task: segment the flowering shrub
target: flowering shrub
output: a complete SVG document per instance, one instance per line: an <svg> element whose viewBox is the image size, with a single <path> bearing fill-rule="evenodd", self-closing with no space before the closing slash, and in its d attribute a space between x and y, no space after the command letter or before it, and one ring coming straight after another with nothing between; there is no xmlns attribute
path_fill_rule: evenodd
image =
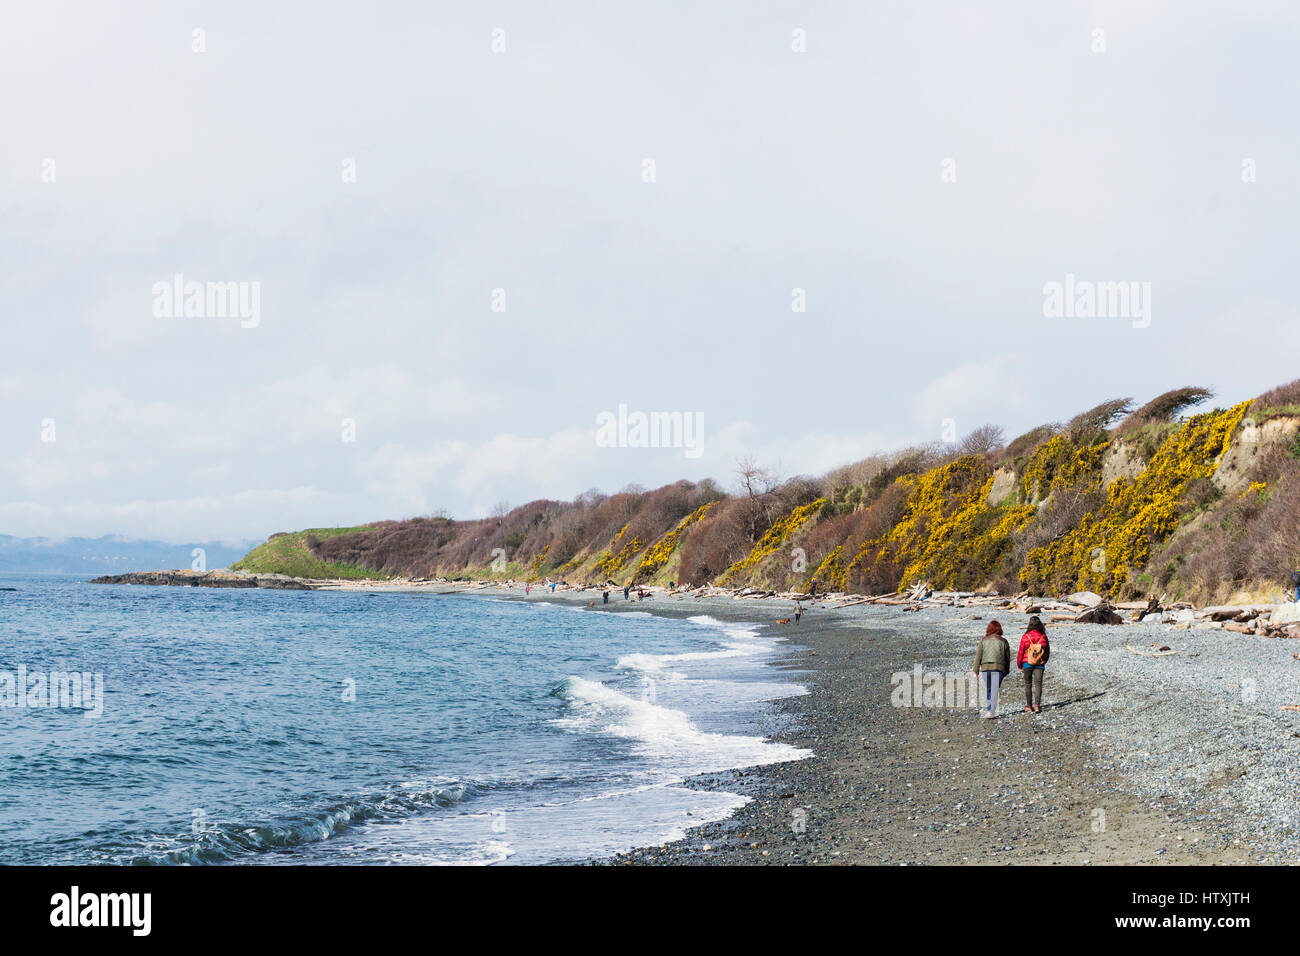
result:
<svg viewBox="0 0 1300 956"><path fill-rule="evenodd" d="M543 564L550 550L550 544L546 544L541 550L533 559L529 567L529 580L537 580L540 576Z"/></svg>
<svg viewBox="0 0 1300 956"><path fill-rule="evenodd" d="M634 572L634 577L644 577L652 575L662 567L669 560L685 532L704 518L714 503L710 502L702 506L684 518L670 531L661 537L658 542L644 553Z"/></svg>
<svg viewBox="0 0 1300 956"><path fill-rule="evenodd" d="M1021 501L1034 503L1050 496L1054 490L1077 485L1080 481L1099 479L1102 458L1109 445L1108 440L1094 444L1076 445L1066 434L1058 434L1034 451L1020 479Z"/></svg>
<svg viewBox="0 0 1300 956"><path fill-rule="evenodd" d="M639 537L633 537L631 541L621 547L618 545L630 527L630 523L624 525L617 535L611 540L609 549L603 552L597 564L596 568L600 580L607 580L613 577L624 564L643 547L643 543Z"/></svg>
<svg viewBox="0 0 1300 956"><path fill-rule="evenodd" d="M1118 595L1129 582L1130 575L1144 568L1154 547L1161 543L1177 528L1185 492L1193 481L1210 478L1250 403L1246 402L1231 409L1198 415L1173 431L1159 447L1144 470L1135 479L1119 478L1107 489L1105 503L1094 513L1085 514L1076 526L1055 540L1030 552L1019 577L1024 585L1036 593L1065 593L1078 589L1088 589L1104 595Z"/></svg>
<svg viewBox="0 0 1300 956"><path fill-rule="evenodd" d="M845 545L838 545L825 557L812 574L810 579L819 583L824 592L846 591L848 564L845 560Z"/></svg>
<svg viewBox="0 0 1300 956"><path fill-rule="evenodd" d="M748 555L728 568L717 580L720 584L741 579L746 574L754 569L766 558L774 553L810 518L817 514L826 502L826 498L819 498L811 503L795 508L788 514L776 520L753 548Z"/></svg>

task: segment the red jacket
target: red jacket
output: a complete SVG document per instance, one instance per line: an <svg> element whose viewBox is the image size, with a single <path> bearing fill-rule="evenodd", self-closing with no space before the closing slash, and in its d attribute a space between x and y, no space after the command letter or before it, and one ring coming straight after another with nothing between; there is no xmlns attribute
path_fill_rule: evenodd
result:
<svg viewBox="0 0 1300 956"><path fill-rule="evenodd" d="M1023 634L1019 647L1017 658L1017 668L1023 668L1028 647L1031 643L1044 645L1045 653L1043 663L1045 664L1050 657L1050 646L1046 635L1037 631L1030 631Z"/></svg>

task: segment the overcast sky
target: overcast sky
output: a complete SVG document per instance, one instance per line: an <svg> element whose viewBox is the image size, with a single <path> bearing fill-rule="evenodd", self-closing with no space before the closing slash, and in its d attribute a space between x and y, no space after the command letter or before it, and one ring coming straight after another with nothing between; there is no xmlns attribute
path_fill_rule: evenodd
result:
<svg viewBox="0 0 1300 956"><path fill-rule="evenodd" d="M52 536L116 533L174 541L261 538L275 531L447 512L480 517L496 504L712 475L729 485L736 456L751 452L788 474L817 473L875 451L996 422L1012 435L1119 395L1144 399L1175 385L1210 384L1226 404L1300 375L1294 234L1300 220L1299 5L1292 3L697 3L6 3L0 28L0 450L0 533ZM596 417L619 407L702 415L703 451L598 446ZM1077 280L1150 283L1150 319L1044 315L1044 284ZM155 284L185 281L258 283L258 317L157 315Z"/></svg>

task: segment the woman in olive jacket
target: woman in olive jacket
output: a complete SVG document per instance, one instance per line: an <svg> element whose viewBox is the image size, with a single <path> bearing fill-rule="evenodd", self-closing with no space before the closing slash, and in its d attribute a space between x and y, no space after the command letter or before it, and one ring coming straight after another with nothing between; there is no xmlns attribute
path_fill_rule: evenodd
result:
<svg viewBox="0 0 1300 956"><path fill-rule="evenodd" d="M1009 646L1003 635L1000 623L994 619L987 626L985 636L978 645L973 669L978 676L981 689L981 718L993 718L996 713L1001 682L1010 670L1010 659Z"/></svg>

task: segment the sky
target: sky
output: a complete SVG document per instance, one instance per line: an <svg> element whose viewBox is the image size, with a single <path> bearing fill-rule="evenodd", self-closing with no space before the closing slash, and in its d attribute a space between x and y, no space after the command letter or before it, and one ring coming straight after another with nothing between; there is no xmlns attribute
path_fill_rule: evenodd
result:
<svg viewBox="0 0 1300 956"><path fill-rule="evenodd" d="M711 476L731 486L737 459L750 454L784 475L817 474L872 453L996 423L1012 436L1118 396L1146 399L1177 385L1210 385L1226 405L1300 376L1293 234L1300 217L1299 6L1292 3L522 3L135 3L5 4L0 35L0 533L50 537L115 534L177 542L259 540L276 531L441 513L479 518L500 504ZM597 420L619 410L684 414L702 426L697 450L597 440ZM1133 303L1119 314L1047 314L1045 285L1135 282ZM228 282L245 295L243 311L208 295Z"/></svg>

